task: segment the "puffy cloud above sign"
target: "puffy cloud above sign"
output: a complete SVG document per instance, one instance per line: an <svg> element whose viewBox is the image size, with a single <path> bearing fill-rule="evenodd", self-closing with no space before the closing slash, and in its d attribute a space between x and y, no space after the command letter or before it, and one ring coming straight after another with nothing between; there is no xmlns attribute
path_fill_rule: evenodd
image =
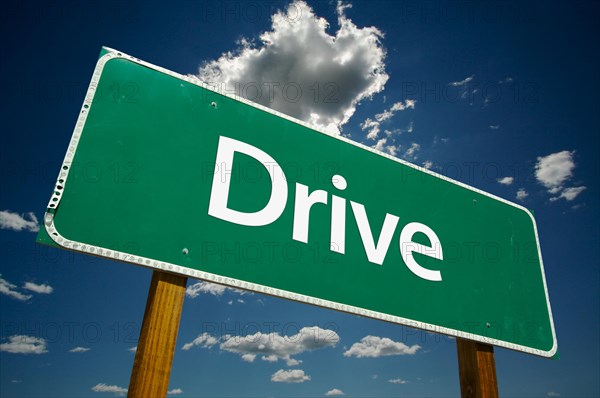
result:
<svg viewBox="0 0 600 398"><path fill-rule="evenodd" d="M374 27L357 27L345 14L345 9L351 7L338 2L337 10L339 29L333 34L328 33L329 22L315 14L311 7L301 0L296 0L284 11L279 11L272 16L272 30L262 33L259 45L245 39L239 42L240 47L235 51L222 54L220 58L203 64L197 77L209 84L331 131L339 132L339 127L347 122L354 113L358 102L382 91L389 77L385 72L385 51L380 41L384 34Z"/></svg>

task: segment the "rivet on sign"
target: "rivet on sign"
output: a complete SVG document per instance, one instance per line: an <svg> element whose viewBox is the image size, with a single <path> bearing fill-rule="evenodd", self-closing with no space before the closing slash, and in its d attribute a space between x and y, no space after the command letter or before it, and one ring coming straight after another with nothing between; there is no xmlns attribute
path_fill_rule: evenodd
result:
<svg viewBox="0 0 600 398"><path fill-rule="evenodd" d="M211 105L213 108L217 108L217 106L216 102L213 101L211 104Z"/></svg>
<svg viewBox="0 0 600 398"><path fill-rule="evenodd" d="M186 255L190 252L189 251L187 248L184 248L182 251L183 254Z"/></svg>
<svg viewBox="0 0 600 398"><path fill-rule="evenodd" d="M477 200L475 199L473 199L473 204L477 204Z"/></svg>
<svg viewBox="0 0 600 398"><path fill-rule="evenodd" d="M491 324L488 322L487 324L486 322L486 327L489 328L491 328Z"/></svg>

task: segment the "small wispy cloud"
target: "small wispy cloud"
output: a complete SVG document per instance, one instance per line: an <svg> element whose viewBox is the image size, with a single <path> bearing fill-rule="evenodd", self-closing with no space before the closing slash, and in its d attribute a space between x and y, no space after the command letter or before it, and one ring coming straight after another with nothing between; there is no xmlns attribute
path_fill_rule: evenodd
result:
<svg viewBox="0 0 600 398"><path fill-rule="evenodd" d="M497 179L497 182L503 185L511 185L514 181L514 177L508 176Z"/></svg>
<svg viewBox="0 0 600 398"><path fill-rule="evenodd" d="M408 99L403 102L402 101L394 103L391 107L385 110L381 113L375 115L376 122L382 122L391 119L397 112L406 110L407 109L415 109L416 100Z"/></svg>
<svg viewBox="0 0 600 398"><path fill-rule="evenodd" d="M493 130L497 130L500 129L500 125L489 125L489 128Z"/></svg>
<svg viewBox="0 0 600 398"><path fill-rule="evenodd" d="M342 396L346 394L341 390L336 388L335 388L331 390L330 390L325 393L325 396Z"/></svg>
<svg viewBox="0 0 600 398"><path fill-rule="evenodd" d="M0 294L3 294L17 300L22 301L28 301L33 296L19 292L17 286L2 278L0 273Z"/></svg>
<svg viewBox="0 0 600 398"><path fill-rule="evenodd" d="M39 232L39 223L37 218L33 212L29 212L25 214L20 214L12 212L9 210L0 211L0 229L7 229L17 231L22 231Z"/></svg>
<svg viewBox="0 0 600 398"><path fill-rule="evenodd" d="M388 380L389 383L396 384L405 384L409 383L407 381L400 378L395 378L397 379L392 379Z"/></svg>
<svg viewBox="0 0 600 398"><path fill-rule="evenodd" d="M524 189L526 188L519 188L516 194L516 199L520 201L524 201L529 195L529 193Z"/></svg>
<svg viewBox="0 0 600 398"><path fill-rule="evenodd" d="M360 124L361 130L366 131L364 130L368 131L367 135L367 139L375 140L377 138L380 131L380 122L367 118L364 122Z"/></svg>
<svg viewBox="0 0 600 398"><path fill-rule="evenodd" d="M174 388L176 389L169 390L167 393L167 395L176 395L183 394L184 391L180 388Z"/></svg>
<svg viewBox="0 0 600 398"><path fill-rule="evenodd" d="M367 139L373 140L377 139L380 132L382 123L390 119L398 112L410 109L415 109L416 100L411 99L407 99L403 102L401 101L395 103L390 107L382 112L377 114L374 116L375 120L368 118L360 124L361 130L367 131ZM414 123L411 121L406 129L385 130L386 135L389 137L395 132L399 133L406 132L412 133L414 128Z"/></svg>
<svg viewBox="0 0 600 398"><path fill-rule="evenodd" d="M410 160L416 160L418 156L417 157L417 153L421 148L420 144L413 142L410 146L406 151L404 155L404 157Z"/></svg>
<svg viewBox="0 0 600 398"><path fill-rule="evenodd" d="M125 388L114 385L108 385L104 383L99 383L90 389L94 392L106 392L113 393L117 396L123 396L129 391Z"/></svg>
<svg viewBox="0 0 600 398"><path fill-rule="evenodd" d="M499 84L504 84L511 83L515 80L512 77L508 76L507 77L503 79L498 81Z"/></svg>
<svg viewBox="0 0 600 398"><path fill-rule="evenodd" d="M469 83L474 80L475 75L474 74L470 76L469 76L462 80L458 81L450 82L449 85L451 86L458 87L463 86Z"/></svg>
<svg viewBox="0 0 600 398"><path fill-rule="evenodd" d="M196 283L191 285L187 287L185 293L186 297L191 298L195 298L202 294L207 294L215 296L221 296L228 291L236 293L242 295L252 295L252 293L245 291L228 287L221 285L203 281Z"/></svg>
<svg viewBox="0 0 600 398"><path fill-rule="evenodd" d="M575 199L580 194L585 190L588 189L584 186L581 186L577 187L571 187L563 189L559 196L550 198L550 201L556 201L560 199L564 199L567 201L571 201Z"/></svg>
<svg viewBox="0 0 600 398"><path fill-rule="evenodd" d="M191 342L187 343L182 346L182 350L186 351L191 349L192 347L197 346L205 348L209 348L213 346L220 341L206 332L201 334L197 337Z"/></svg>
<svg viewBox="0 0 600 398"><path fill-rule="evenodd" d="M36 284L32 282L26 282L23 287L24 289L32 291L39 294L49 294L53 292L53 287L47 284Z"/></svg>
<svg viewBox="0 0 600 398"><path fill-rule="evenodd" d="M0 351L16 354L43 354L48 352L47 347L47 343L45 339L26 335L13 335L8 338L9 342L0 344Z"/></svg>
<svg viewBox="0 0 600 398"><path fill-rule="evenodd" d="M85 347L79 347L79 346L69 350L69 352L74 353L82 353L90 351L92 349Z"/></svg>

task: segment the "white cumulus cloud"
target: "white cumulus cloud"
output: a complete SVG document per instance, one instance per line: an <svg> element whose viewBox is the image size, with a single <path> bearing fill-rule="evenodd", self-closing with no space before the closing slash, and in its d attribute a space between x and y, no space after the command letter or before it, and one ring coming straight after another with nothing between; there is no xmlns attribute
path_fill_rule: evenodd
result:
<svg viewBox="0 0 600 398"><path fill-rule="evenodd" d="M8 296L20 301L26 301L31 299L32 295L27 295L22 293L17 290L17 286L2 278L0 273L0 293Z"/></svg>
<svg viewBox="0 0 600 398"><path fill-rule="evenodd" d="M414 355L421 347L418 345L408 346L401 342L397 342L387 338L369 335L363 338L358 342L353 344L343 355L347 357L352 357L363 358L370 357L375 358L384 356L405 355Z"/></svg>
<svg viewBox="0 0 600 398"><path fill-rule="evenodd" d="M195 346L199 346L205 348L209 348L213 346L218 343L218 339L205 332L197 337L191 342L187 343L183 345L182 350L189 350Z"/></svg>
<svg viewBox="0 0 600 398"><path fill-rule="evenodd" d="M433 167L433 162L432 162L428 160L427 160L423 162L423 166L424 168L429 170L430 169Z"/></svg>
<svg viewBox="0 0 600 398"><path fill-rule="evenodd" d="M311 379L311 376L306 375L304 371L299 369L287 370L280 369L271 376L271 381L275 382L292 383L302 383Z"/></svg>
<svg viewBox="0 0 600 398"><path fill-rule="evenodd" d="M29 212L26 214L22 214L14 213L8 210L0 211L0 229L10 229L16 231L21 231L23 230L33 232L39 232L39 223L37 218L33 212ZM24 218L27 216L28 219Z"/></svg>
<svg viewBox="0 0 600 398"><path fill-rule="evenodd" d="M238 354L244 362L254 362L257 357L264 361L271 362L285 361L288 366L296 366L302 362L291 357L309 351L335 346L340 339L338 334L332 330L315 327L303 327L297 334L289 336L282 336L276 332L264 333L259 332L244 336L225 335L219 338L214 337L207 333L200 334L194 341L184 344L182 350L188 350L195 346L199 346L203 348L210 348L218 343L221 350Z"/></svg>
<svg viewBox="0 0 600 398"><path fill-rule="evenodd" d="M565 150L560 152L537 158L537 162L535 168L535 173L537 180L547 188L550 193L555 194L561 191L564 183L572 177L575 166L573 158L574 152Z"/></svg>
<svg viewBox="0 0 600 398"><path fill-rule="evenodd" d="M184 391L180 388L174 388L176 389L169 390L167 393L167 395L178 395L183 393Z"/></svg>
<svg viewBox="0 0 600 398"><path fill-rule="evenodd" d="M297 0L288 5L286 11L278 11L272 17L271 30L260 34L258 44L246 39L240 41L240 47L236 50L222 54L219 59L203 64L197 76L207 83L231 91L238 95L286 114L338 133L339 127L347 122L354 113L358 103L382 91L389 77L385 71L385 51L381 43L383 35L376 27L359 27L345 15L345 9L351 6L338 3L337 14L339 29L334 33L328 33L329 21L316 15L311 7L301 0Z"/></svg>
<svg viewBox="0 0 600 398"><path fill-rule="evenodd" d="M92 387L91 390L95 392L108 392L113 393L118 396L122 396L126 394L128 389L114 385L108 385L104 383L98 383L98 384Z"/></svg>
<svg viewBox="0 0 600 398"><path fill-rule="evenodd" d="M516 195L516 199L522 201L524 201L529 195L529 194L524 188L520 188L517 192Z"/></svg>
<svg viewBox="0 0 600 398"><path fill-rule="evenodd" d="M86 352L91 350L90 348L84 347L76 347L70 350L69 351L69 352L74 353L81 353Z"/></svg>
<svg viewBox="0 0 600 398"><path fill-rule="evenodd" d="M54 289L49 285L47 284L43 284L39 285L31 282L26 282L23 287L24 289L32 291L39 294L48 294L52 293Z"/></svg>
<svg viewBox="0 0 600 398"><path fill-rule="evenodd" d="M550 198L551 203L560 199L568 201L572 201L583 192L586 188L585 186L569 187L564 186L573 176L573 171L576 166L573 158L576 151L570 151L564 150L549 155L537 158L537 162L535 168L535 174L537 179L547 190L550 195L558 195Z"/></svg>
<svg viewBox="0 0 600 398"><path fill-rule="evenodd" d="M325 396L341 396L346 394L343 391L336 388L333 389L325 393Z"/></svg>
<svg viewBox="0 0 600 398"><path fill-rule="evenodd" d="M259 355L263 361L275 362L279 360L283 360L287 362L288 366L293 366L301 363L291 357L291 356L318 349L335 346L339 340L339 336L335 331L315 327L303 327L297 334L289 336L282 336L275 332L266 334L259 332L255 334L244 336L224 336L220 345L220 349L226 351L240 354L245 361L249 361Z"/></svg>
<svg viewBox="0 0 600 398"><path fill-rule="evenodd" d="M500 178L497 180L500 184L505 185L511 185L514 181L514 177L509 176L505 176L507 177Z"/></svg>
<svg viewBox="0 0 600 398"><path fill-rule="evenodd" d="M17 354L42 354L47 353L47 343L45 339L24 335L13 335L8 338L9 342L0 344L0 351Z"/></svg>
<svg viewBox="0 0 600 398"><path fill-rule="evenodd" d="M408 382L400 378L395 378L397 379L392 379L388 380L389 383L396 384L405 384Z"/></svg>

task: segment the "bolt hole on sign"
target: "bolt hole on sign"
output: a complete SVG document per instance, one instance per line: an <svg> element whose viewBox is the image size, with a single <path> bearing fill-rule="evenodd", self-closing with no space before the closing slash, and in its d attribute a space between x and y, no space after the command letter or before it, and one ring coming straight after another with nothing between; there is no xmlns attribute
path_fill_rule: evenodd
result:
<svg viewBox="0 0 600 398"><path fill-rule="evenodd" d="M549 357L555 355L557 346L535 220L529 211L523 207L339 136L318 130L305 123L235 96L217 91L193 77L184 76L105 47L95 69L50 200L38 240L43 243L328 308Z"/></svg>

